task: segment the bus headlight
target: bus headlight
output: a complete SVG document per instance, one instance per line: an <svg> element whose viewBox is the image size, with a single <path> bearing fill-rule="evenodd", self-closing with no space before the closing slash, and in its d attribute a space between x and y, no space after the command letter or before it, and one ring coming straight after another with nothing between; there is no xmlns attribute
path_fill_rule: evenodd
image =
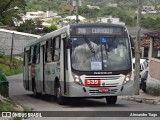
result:
<svg viewBox="0 0 160 120"><path fill-rule="evenodd" d="M77 75L73 75L74 77L74 82L79 85L83 85L83 84L79 76Z"/></svg>
<svg viewBox="0 0 160 120"><path fill-rule="evenodd" d="M124 82L123 80L123 84L125 84L130 81L131 77L131 73L128 73L125 77Z"/></svg>

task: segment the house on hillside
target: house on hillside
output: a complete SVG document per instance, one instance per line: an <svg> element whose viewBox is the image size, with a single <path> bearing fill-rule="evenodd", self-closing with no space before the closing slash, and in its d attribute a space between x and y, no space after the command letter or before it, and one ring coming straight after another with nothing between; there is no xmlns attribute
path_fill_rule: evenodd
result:
<svg viewBox="0 0 160 120"><path fill-rule="evenodd" d="M45 17L43 16L45 16L43 11L39 11L35 12L26 12L25 18L28 20L30 19L34 20L35 19L40 19Z"/></svg>
<svg viewBox="0 0 160 120"><path fill-rule="evenodd" d="M95 22L102 23L107 23L118 24L125 25L125 23L120 21L120 19L118 18L112 18L112 16L108 16L110 17L97 17L97 21Z"/></svg>
<svg viewBox="0 0 160 120"><path fill-rule="evenodd" d="M69 20L76 20L76 16L74 15L72 16L68 16L64 19ZM80 23L81 21L81 23L84 22L85 22L86 18L82 16L79 15L78 18Z"/></svg>
<svg viewBox="0 0 160 120"><path fill-rule="evenodd" d="M141 28L140 37L140 51L141 49L140 53L140 57L142 58L146 57L144 58L148 58L149 48L149 43L150 45L148 37L146 37L145 33L152 32L150 30L143 28ZM127 27L128 29L128 31L132 39L132 43L133 43L135 49L136 36L137 34L137 28L135 27ZM133 52L133 56L134 58L134 54Z"/></svg>
<svg viewBox="0 0 160 120"><path fill-rule="evenodd" d="M36 19L42 19L49 18L53 18L58 15L58 14L52 11L48 11L44 12L42 11L38 11L36 12L27 12L26 15L23 16L23 21L31 19L33 20Z"/></svg>
<svg viewBox="0 0 160 120"><path fill-rule="evenodd" d="M142 10L147 11L155 10L155 6L144 6L143 5Z"/></svg>
<svg viewBox="0 0 160 120"><path fill-rule="evenodd" d="M147 13L158 13L158 12L155 7L156 6L143 6L142 11L146 12Z"/></svg>
<svg viewBox="0 0 160 120"><path fill-rule="evenodd" d="M100 9L100 7L98 6L94 6L88 5L86 6L90 9Z"/></svg>
<svg viewBox="0 0 160 120"><path fill-rule="evenodd" d="M114 3L115 4L109 3L106 5L109 7L118 7L118 4Z"/></svg>
<svg viewBox="0 0 160 120"><path fill-rule="evenodd" d="M39 11L35 12L27 12L26 14L22 14L20 15L22 19L21 21L16 19L16 18L13 19L15 26L20 26L20 24L22 24L27 20L34 20L39 19L43 21L52 20L54 18L61 18L61 16L58 16L58 14L52 11L48 11L44 12L42 11ZM42 22L42 25L45 26L50 26L52 25L45 22Z"/></svg>

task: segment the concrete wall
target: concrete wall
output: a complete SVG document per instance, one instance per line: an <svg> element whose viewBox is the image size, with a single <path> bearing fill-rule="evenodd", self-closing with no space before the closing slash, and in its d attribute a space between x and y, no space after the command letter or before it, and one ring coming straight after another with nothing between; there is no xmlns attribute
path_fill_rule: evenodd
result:
<svg viewBox="0 0 160 120"><path fill-rule="evenodd" d="M25 45L29 42L30 42L34 41L37 37L35 34L35 36L31 34L22 33L18 32L14 32L14 33L7 30L3 31L0 31L0 49L3 53L4 52L5 55L10 55L11 53L12 40L13 38L13 54L18 54L22 53Z"/></svg>
<svg viewBox="0 0 160 120"><path fill-rule="evenodd" d="M160 95L160 59L152 58L151 57L149 64L149 73L147 81L147 92L154 95Z"/></svg>
<svg viewBox="0 0 160 120"><path fill-rule="evenodd" d="M151 77L158 80L160 83L160 60L153 58L150 60L150 64L149 71Z"/></svg>

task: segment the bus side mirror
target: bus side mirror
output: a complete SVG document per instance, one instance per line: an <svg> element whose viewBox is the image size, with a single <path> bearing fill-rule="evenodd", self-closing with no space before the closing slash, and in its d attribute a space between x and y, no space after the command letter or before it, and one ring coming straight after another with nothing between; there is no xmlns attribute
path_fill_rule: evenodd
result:
<svg viewBox="0 0 160 120"><path fill-rule="evenodd" d="M65 45L65 49L70 49L71 47L71 43L70 39L65 39L65 43L64 41Z"/></svg>
<svg viewBox="0 0 160 120"><path fill-rule="evenodd" d="M65 49L70 49L71 45L71 40L67 37L67 33L63 33L65 34L61 34L61 39L63 40Z"/></svg>

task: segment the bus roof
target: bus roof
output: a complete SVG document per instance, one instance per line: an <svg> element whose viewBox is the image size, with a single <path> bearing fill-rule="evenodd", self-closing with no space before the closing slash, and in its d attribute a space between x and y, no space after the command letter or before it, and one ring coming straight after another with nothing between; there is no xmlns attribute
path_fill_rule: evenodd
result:
<svg viewBox="0 0 160 120"><path fill-rule="evenodd" d="M58 36L60 32L61 33L65 33L68 28L69 31L69 25L68 25L64 27L63 27L52 32L48 33L45 35L39 38L33 42L31 42L27 44L26 44L24 48L34 45L38 43L40 43L49 39L53 37L51 36Z"/></svg>
<svg viewBox="0 0 160 120"><path fill-rule="evenodd" d="M102 23L86 23L84 24L73 24L69 26L73 27L84 26L103 26L116 27L125 27L125 25L116 24Z"/></svg>
<svg viewBox="0 0 160 120"><path fill-rule="evenodd" d="M65 26L59 29L52 32L48 33L45 35L39 38L33 42L31 42L26 45L25 44L25 48L36 44L47 40L48 39L52 38L52 36L57 36L61 34L66 32L68 30L69 32L69 29L73 27L88 26L101 26L116 27L125 27L125 25L115 24L101 23L87 23L83 24L74 24Z"/></svg>

